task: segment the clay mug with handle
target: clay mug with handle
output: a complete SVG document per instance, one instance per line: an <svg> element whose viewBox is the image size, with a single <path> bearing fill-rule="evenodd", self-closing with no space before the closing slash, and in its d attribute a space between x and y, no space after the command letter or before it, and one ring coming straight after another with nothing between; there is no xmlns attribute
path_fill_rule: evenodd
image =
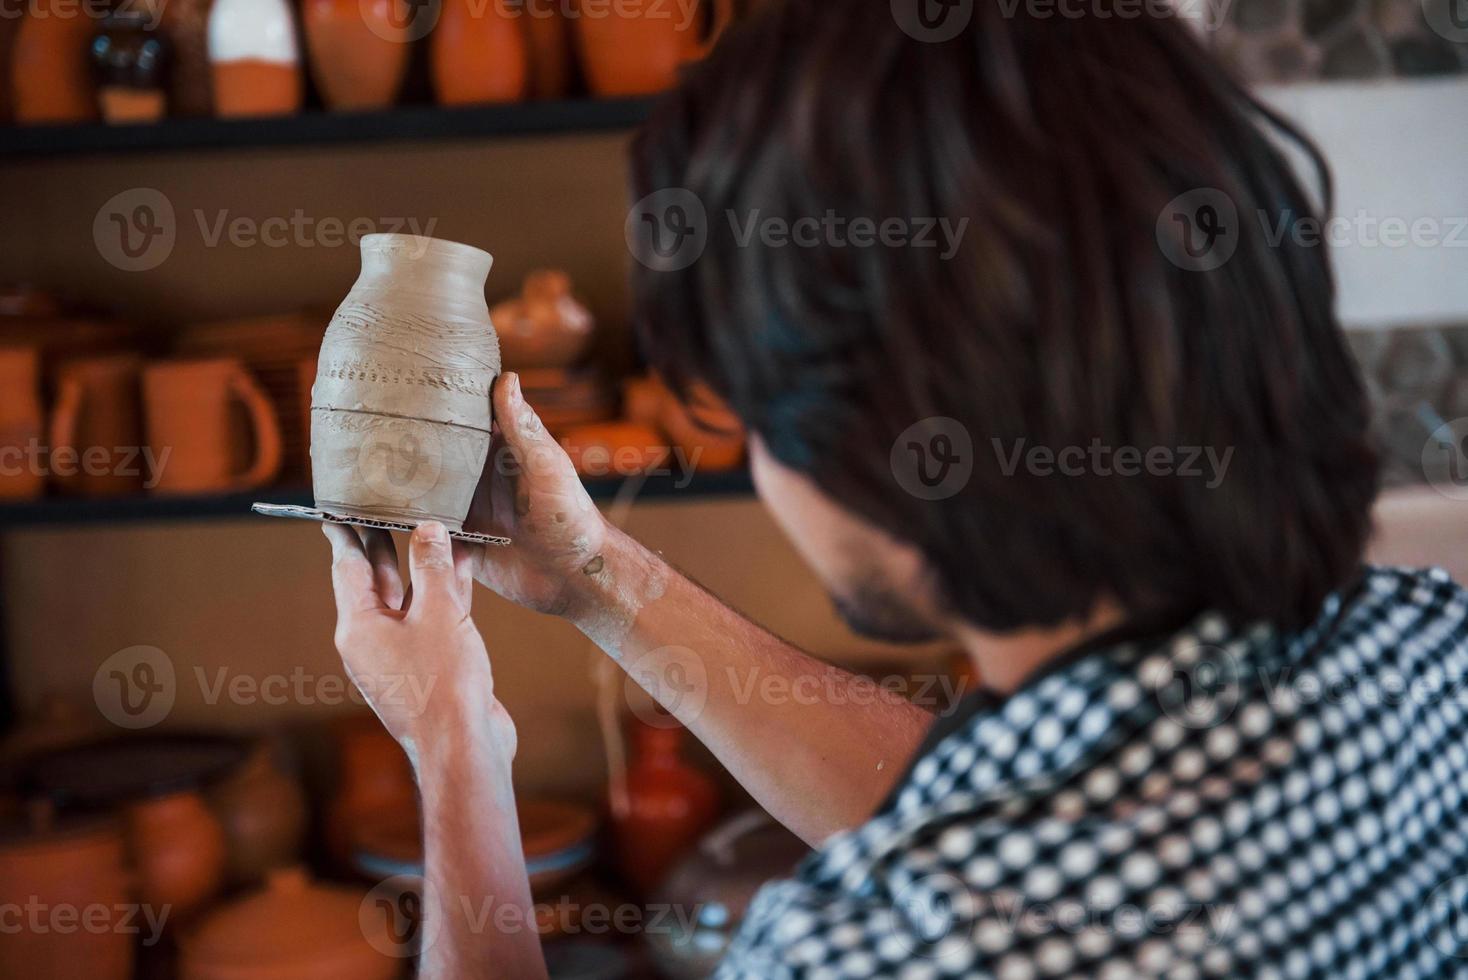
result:
<svg viewBox="0 0 1468 980"><path fill-rule="evenodd" d="M237 359L230 358L160 362L147 367L142 378L149 444L157 467L154 490L161 493L197 493L246 490L267 484L278 474L282 461L282 441L277 415L267 394ZM243 407L249 419L248 437L237 424L237 407ZM242 468L239 462L253 440L254 459Z"/></svg>
<svg viewBox="0 0 1468 980"><path fill-rule="evenodd" d="M99 497L132 493L141 490L149 474L149 455L143 454L140 389L141 359L135 355L121 355L73 360L60 366L55 376L56 393L49 424L52 481L61 492L82 496Z"/></svg>
<svg viewBox="0 0 1468 980"><path fill-rule="evenodd" d="M680 66L705 56L733 18L733 0L713 0L712 24L706 37L699 36L700 14L707 4L633 5L624 9L618 4L596 10L584 8L576 21L577 46L589 89L598 97L627 97L651 95L673 86Z"/></svg>

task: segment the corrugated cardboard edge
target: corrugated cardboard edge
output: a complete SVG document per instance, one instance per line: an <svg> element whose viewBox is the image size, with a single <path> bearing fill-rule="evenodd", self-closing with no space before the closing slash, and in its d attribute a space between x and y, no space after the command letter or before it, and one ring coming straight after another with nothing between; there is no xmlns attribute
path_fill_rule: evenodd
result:
<svg viewBox="0 0 1468 980"><path fill-rule="evenodd" d="M285 505L257 502L252 505L252 511L267 517L288 518L338 524L368 527L407 532L413 531L416 525L398 521L334 514L314 508L292 505ZM498 546L508 546L512 541L508 538L463 531L451 531L450 536L455 539L473 543Z"/></svg>

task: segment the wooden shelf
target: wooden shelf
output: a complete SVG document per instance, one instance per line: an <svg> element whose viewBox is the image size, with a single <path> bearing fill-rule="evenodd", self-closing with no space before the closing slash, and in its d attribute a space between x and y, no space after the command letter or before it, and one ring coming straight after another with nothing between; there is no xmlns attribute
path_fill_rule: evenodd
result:
<svg viewBox="0 0 1468 980"><path fill-rule="evenodd" d="M131 125L87 124L8 126L0 128L0 160L141 152L190 152L371 143L465 140L628 129L645 120L651 102L647 99L582 100L465 107L409 106L370 112L309 111L293 116L242 119L176 118L155 123Z"/></svg>
<svg viewBox="0 0 1468 980"><path fill-rule="evenodd" d="M268 488L236 494L186 496L145 496L108 499L52 498L0 505L0 531L24 527L66 526L207 520L261 519L250 513L250 505L257 501L308 506L313 503L311 492L303 488ZM692 478L663 476L647 478L632 497L639 501L675 502L752 495L753 487L747 470L719 473L695 474ZM625 486L630 493L629 481L612 478L584 480L592 498L605 502L614 499Z"/></svg>

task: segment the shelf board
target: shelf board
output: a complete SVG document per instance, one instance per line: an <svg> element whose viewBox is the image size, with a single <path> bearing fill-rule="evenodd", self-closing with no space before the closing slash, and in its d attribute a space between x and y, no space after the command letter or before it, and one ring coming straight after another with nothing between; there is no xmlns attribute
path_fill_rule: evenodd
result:
<svg viewBox="0 0 1468 980"><path fill-rule="evenodd" d="M314 502L310 490L302 488L267 488L243 493L184 496L144 496L109 499L51 498L0 505L0 530L27 527L92 525L205 520L257 519L249 510L255 501L310 506ZM677 502L752 495L753 487L747 470L718 473L648 477L632 497L637 501ZM631 492L630 482L619 478L598 478L583 481L594 500L611 501L625 487Z"/></svg>
<svg viewBox="0 0 1468 980"><path fill-rule="evenodd" d="M462 107L408 106L369 112L308 111L294 116L251 118L171 118L157 123L118 125L102 123L0 126L0 161L9 159L145 152L184 152L446 140L475 140L505 137L619 130L634 127L645 119L652 100L639 98L602 100L589 99Z"/></svg>

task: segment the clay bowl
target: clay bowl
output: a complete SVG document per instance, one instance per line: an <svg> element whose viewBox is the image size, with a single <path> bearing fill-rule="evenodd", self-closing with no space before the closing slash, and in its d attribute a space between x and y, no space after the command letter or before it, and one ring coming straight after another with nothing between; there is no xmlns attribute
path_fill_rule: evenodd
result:
<svg viewBox="0 0 1468 980"><path fill-rule="evenodd" d="M661 433L653 427L633 422L613 422L571 428L559 439L580 475L590 477L635 476L660 466L667 458L669 449Z"/></svg>
<svg viewBox="0 0 1468 980"><path fill-rule="evenodd" d="M364 895L358 890L314 884L301 868L273 872L265 889L218 909L181 940L181 980L315 980L322 977L339 977L357 980L392 980L399 975L404 960L392 955L393 945L385 918L363 914Z"/></svg>

